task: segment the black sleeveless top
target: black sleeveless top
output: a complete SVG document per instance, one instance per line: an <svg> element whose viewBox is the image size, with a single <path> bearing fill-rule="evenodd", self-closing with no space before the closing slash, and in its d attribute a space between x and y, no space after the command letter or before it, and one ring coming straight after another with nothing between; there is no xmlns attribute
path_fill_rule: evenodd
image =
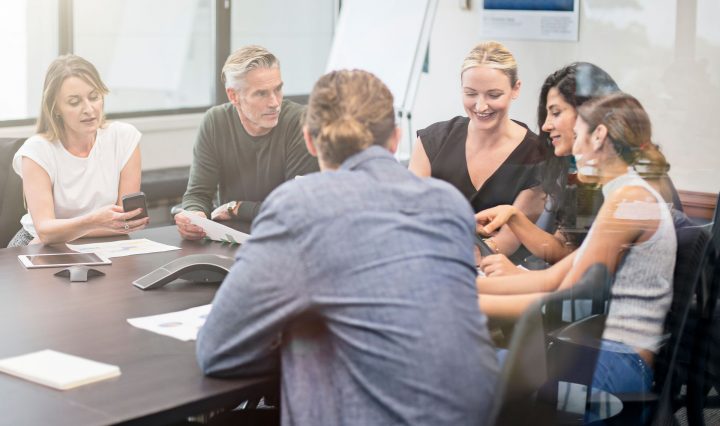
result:
<svg viewBox="0 0 720 426"><path fill-rule="evenodd" d="M447 121L439 122L417 132L420 138L431 165L431 176L451 183L466 197L476 212L499 205L512 204L519 193L524 190L539 185L546 149L536 134L529 130L524 123L514 121L527 129L527 133L522 141L508 157L484 183L479 190L474 187L468 171L465 150L469 118L459 116Z"/></svg>

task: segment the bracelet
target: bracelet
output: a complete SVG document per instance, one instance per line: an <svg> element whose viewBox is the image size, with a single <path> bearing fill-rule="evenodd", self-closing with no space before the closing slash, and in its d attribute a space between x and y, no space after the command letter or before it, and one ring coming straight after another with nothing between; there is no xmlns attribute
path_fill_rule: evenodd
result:
<svg viewBox="0 0 720 426"><path fill-rule="evenodd" d="M495 241L490 238L485 238L483 241L496 253L494 254L499 254L500 252L498 247Z"/></svg>

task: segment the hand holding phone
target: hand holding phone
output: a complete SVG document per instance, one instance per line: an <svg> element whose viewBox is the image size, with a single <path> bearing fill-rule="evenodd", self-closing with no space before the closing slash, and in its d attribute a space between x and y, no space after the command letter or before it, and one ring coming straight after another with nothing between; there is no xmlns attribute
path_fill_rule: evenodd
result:
<svg viewBox="0 0 720 426"><path fill-rule="evenodd" d="M486 257L484 256L489 256L495 254L496 254L494 250L493 251L480 235L476 234L475 235L475 244L478 248L480 252L481 256Z"/></svg>
<svg viewBox="0 0 720 426"><path fill-rule="evenodd" d="M146 199L144 192L137 192L135 193L127 194L121 197L123 207L123 211L128 212L140 208L142 209L142 212L129 220L141 219L148 216L147 212Z"/></svg>

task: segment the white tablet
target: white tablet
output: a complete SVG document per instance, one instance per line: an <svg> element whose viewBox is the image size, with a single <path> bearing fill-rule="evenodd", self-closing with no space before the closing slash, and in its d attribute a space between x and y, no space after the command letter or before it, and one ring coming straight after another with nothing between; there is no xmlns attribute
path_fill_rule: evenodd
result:
<svg viewBox="0 0 720 426"><path fill-rule="evenodd" d="M62 267L77 265L104 265L111 264L111 260L101 255L94 253L57 253L53 254L18 255L18 257L21 263L27 268Z"/></svg>

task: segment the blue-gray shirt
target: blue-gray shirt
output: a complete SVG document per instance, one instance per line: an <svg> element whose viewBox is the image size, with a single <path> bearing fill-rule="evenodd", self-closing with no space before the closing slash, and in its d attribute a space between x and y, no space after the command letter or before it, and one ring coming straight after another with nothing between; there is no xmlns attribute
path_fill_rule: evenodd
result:
<svg viewBox="0 0 720 426"><path fill-rule="evenodd" d="M255 221L251 239L238 250L235 264L215 297L212 310L197 339L197 356L204 373L215 376L250 376L281 371L282 425L484 425L491 405L498 372L496 356L487 331L486 318L479 310L475 284L473 246L474 218L469 204L457 190L438 180L417 178L401 165L385 149L375 145L347 159L338 170L312 174L283 184L266 199Z"/></svg>

